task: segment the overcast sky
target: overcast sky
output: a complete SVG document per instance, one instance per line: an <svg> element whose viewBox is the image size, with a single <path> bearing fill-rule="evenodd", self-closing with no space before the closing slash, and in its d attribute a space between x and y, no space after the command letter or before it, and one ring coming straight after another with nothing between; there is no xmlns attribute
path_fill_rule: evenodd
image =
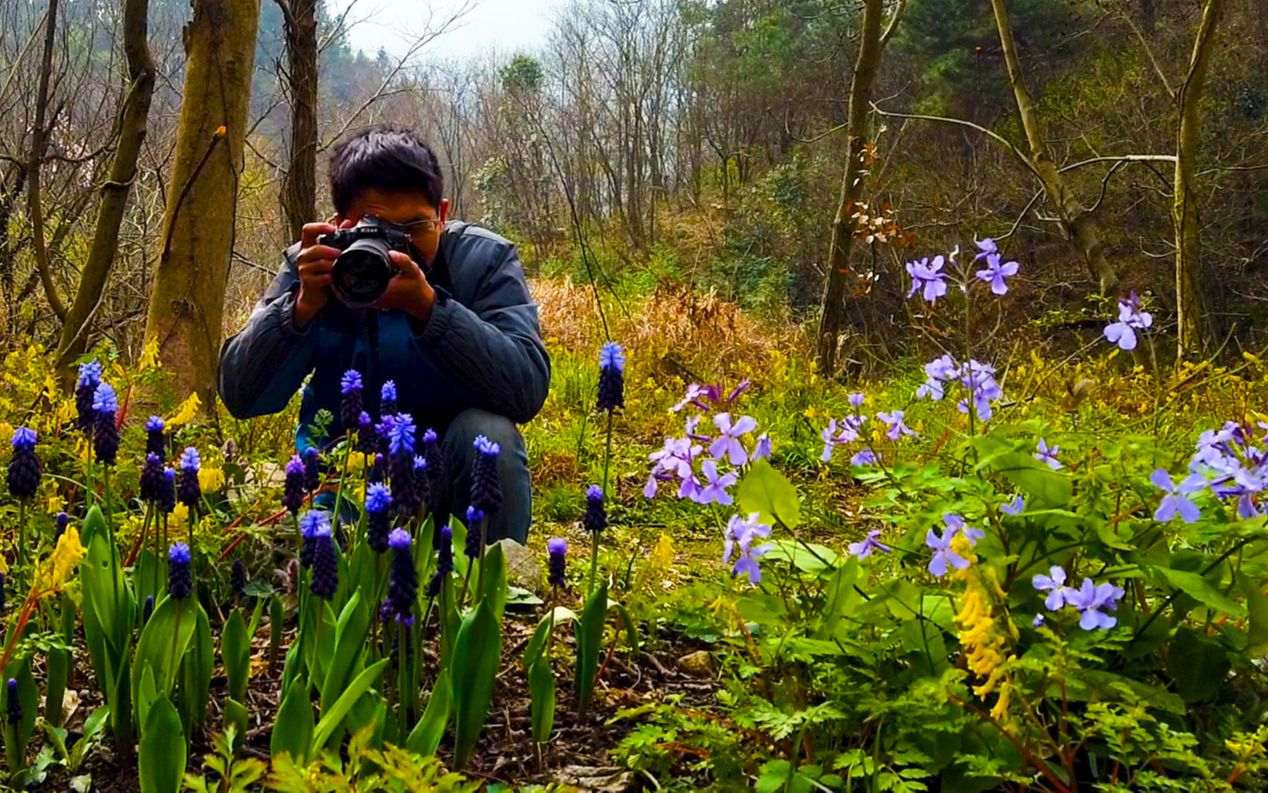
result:
<svg viewBox="0 0 1268 793"><path fill-rule="evenodd" d="M503 52L531 50L544 43L552 19L565 4L565 0L475 0L473 10L462 18L461 22L429 45L422 57L459 57L496 49ZM352 46L373 55L382 46L391 54L400 54L409 47L409 33L423 29L430 7L438 20L453 13L453 8L461 6L462 0L331 0L329 6L332 13L341 13L351 1L355 3L350 19L361 20L350 33Z"/></svg>

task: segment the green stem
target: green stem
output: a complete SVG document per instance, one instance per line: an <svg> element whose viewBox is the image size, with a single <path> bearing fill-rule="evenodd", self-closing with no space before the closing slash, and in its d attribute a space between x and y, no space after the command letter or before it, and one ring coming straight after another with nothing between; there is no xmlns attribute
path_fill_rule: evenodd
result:
<svg viewBox="0 0 1268 793"><path fill-rule="evenodd" d="M610 471L613 424L613 413L608 410L608 419L606 429L604 468L602 484L603 499L607 501L608 484ZM592 538L590 568L587 590L587 594L593 593L597 574L597 562L599 547L599 532L594 532Z"/></svg>
<svg viewBox="0 0 1268 793"><path fill-rule="evenodd" d="M19 541L17 551L17 564L21 565L24 561L26 542L26 501L22 500L18 502L19 517L18 515L19 529Z"/></svg>
<svg viewBox="0 0 1268 793"><path fill-rule="evenodd" d="M398 735L403 736L408 735L409 727L409 717L406 693L407 689L407 666L405 634L405 627L403 622L398 619L397 624L397 666L398 710L399 728Z"/></svg>
<svg viewBox="0 0 1268 793"><path fill-rule="evenodd" d="M334 515L332 520L333 528L337 531L340 525L341 509L345 483L347 479L348 468L350 456L353 444L351 433L345 437L345 445L340 477L339 485L334 506Z"/></svg>

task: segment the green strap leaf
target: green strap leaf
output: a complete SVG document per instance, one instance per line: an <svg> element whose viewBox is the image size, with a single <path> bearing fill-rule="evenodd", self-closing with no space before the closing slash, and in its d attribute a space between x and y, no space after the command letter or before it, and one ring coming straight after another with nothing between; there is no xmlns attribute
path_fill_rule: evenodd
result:
<svg viewBox="0 0 1268 793"><path fill-rule="evenodd" d="M166 696L160 694L149 708L138 747L138 759L141 793L176 793L180 791L187 760L185 737L180 719L175 708Z"/></svg>
<svg viewBox="0 0 1268 793"><path fill-rule="evenodd" d="M244 701L250 668L250 644L246 625L241 612L235 609L226 620L221 637L221 656L226 672L230 697L240 702Z"/></svg>
<svg viewBox="0 0 1268 793"><path fill-rule="evenodd" d="M406 740L406 748L410 751L425 757L434 756L442 739L453 709L451 676L448 669L444 669L437 678L423 715Z"/></svg>
<svg viewBox="0 0 1268 793"><path fill-rule="evenodd" d="M358 672L370 626L370 613L358 591L353 594L341 612L336 626L332 656L324 678L321 691L321 708L324 713L340 695Z"/></svg>
<svg viewBox="0 0 1268 793"><path fill-rule="evenodd" d="M501 543L491 545L486 551L483 560L480 583L483 599L491 604L495 619L500 622L504 613L507 598L506 569L505 555Z"/></svg>
<svg viewBox="0 0 1268 793"><path fill-rule="evenodd" d="M383 659L372 665L359 674L356 678L343 692L328 711L323 711L323 715L313 731L312 747L319 751L343 721L349 711L358 699L375 684L391 659Z"/></svg>
<svg viewBox="0 0 1268 793"><path fill-rule="evenodd" d="M455 727L454 761L457 768L464 767L470 758L485 723L492 698L501 652L501 628L494 612L494 606L486 598L463 621L458 630L453 651L456 662L452 668Z"/></svg>
<svg viewBox="0 0 1268 793"><path fill-rule="evenodd" d="M533 742L544 743L548 741L552 732L556 707L556 683L549 657L542 655L529 667L528 676L531 698L531 728Z"/></svg>
<svg viewBox="0 0 1268 793"><path fill-rule="evenodd" d="M172 692L178 670L198 625L201 608L193 599L179 599L165 597L158 605L142 632L137 647L132 685L133 699L136 700L136 691L140 681L139 675L144 668L150 667L153 671L157 695L169 696Z"/></svg>
<svg viewBox="0 0 1268 793"><path fill-rule="evenodd" d="M584 714L588 708L592 698L596 680L597 669L608 605L608 582L604 578L587 600L576 634L577 664L575 679L575 691L579 712Z"/></svg>
<svg viewBox="0 0 1268 793"><path fill-rule="evenodd" d="M296 679L289 686L276 715L270 740L270 753L275 759L288 754L298 765L306 765L309 757L314 729L314 719L307 684L301 679Z"/></svg>

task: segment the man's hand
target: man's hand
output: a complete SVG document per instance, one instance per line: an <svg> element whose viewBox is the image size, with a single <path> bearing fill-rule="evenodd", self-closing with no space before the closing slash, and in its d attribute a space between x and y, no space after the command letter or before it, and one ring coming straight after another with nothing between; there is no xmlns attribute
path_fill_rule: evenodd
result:
<svg viewBox="0 0 1268 793"><path fill-rule="evenodd" d="M303 226L301 238L301 248L297 258L300 287L294 306L293 321L295 327L301 330L305 328L328 301L330 296L334 261L341 252L338 248L317 244L318 237L352 225L351 221L346 220L338 227L329 223L310 223Z"/></svg>
<svg viewBox="0 0 1268 793"><path fill-rule="evenodd" d="M397 275L392 278L384 294L373 304L373 308L382 310L397 309L403 310L420 323L425 324L429 320L435 300L435 292L417 263L409 256L398 251L389 251L389 258L398 271Z"/></svg>

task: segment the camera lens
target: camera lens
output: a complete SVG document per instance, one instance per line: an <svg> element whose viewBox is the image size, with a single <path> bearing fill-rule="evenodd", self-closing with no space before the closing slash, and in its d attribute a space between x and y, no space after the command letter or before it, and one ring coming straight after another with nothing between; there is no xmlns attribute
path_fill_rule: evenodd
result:
<svg viewBox="0 0 1268 793"><path fill-rule="evenodd" d="M341 300L350 307L359 308L373 304L384 292L396 271L388 257L389 245L385 239L369 237L357 240L340 254L336 260L332 276L333 285Z"/></svg>

